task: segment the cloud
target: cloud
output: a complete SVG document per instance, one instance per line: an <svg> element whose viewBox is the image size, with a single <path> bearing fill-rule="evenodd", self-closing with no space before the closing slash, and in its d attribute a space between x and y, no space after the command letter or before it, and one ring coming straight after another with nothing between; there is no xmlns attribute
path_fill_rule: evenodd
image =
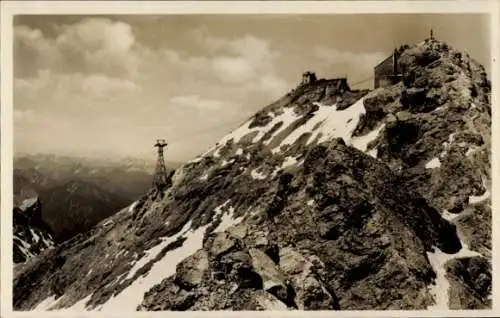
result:
<svg viewBox="0 0 500 318"><path fill-rule="evenodd" d="M386 54L382 52L358 52L340 51L336 49L325 46L318 46L313 49L312 53L315 58L333 67L339 72L344 72L355 78L360 77L367 77L373 74L373 67L385 58Z"/></svg>
<svg viewBox="0 0 500 318"><path fill-rule="evenodd" d="M267 79L267 82L275 82L284 81L277 75L276 62L282 53L272 48L270 42L255 37L247 34L245 37L234 39L223 39L209 36L204 38L204 42L209 51L214 57L210 60L211 66L216 75L224 82L237 84L246 83L249 88L263 92L274 93L276 89L282 89L274 85L267 86L265 81L261 79Z"/></svg>
<svg viewBox="0 0 500 318"><path fill-rule="evenodd" d="M16 63L16 77L24 77L34 75L38 70L49 68L54 71L66 73L78 72L83 73L102 73L112 77L127 76L137 72L141 59L142 49L136 42L131 26L125 23L101 18L89 18L76 23L62 27L59 34L54 38L47 37L40 30L21 25L14 28L15 41L14 46L15 54L21 58L15 60L24 63L31 57L32 62L27 65L30 69L20 63Z"/></svg>
<svg viewBox="0 0 500 318"><path fill-rule="evenodd" d="M256 77L257 73L250 61L241 56L237 57L232 57L222 56L220 57L216 57L211 61L213 70L216 75L225 83L232 84L238 84L250 81Z"/></svg>
<svg viewBox="0 0 500 318"><path fill-rule="evenodd" d="M132 91L137 89L136 84L129 80L122 79L116 78L112 78L102 75L91 75L84 77L78 77L77 80L81 81L81 86L83 93L95 94L96 96L101 97L109 96L110 94L127 91Z"/></svg>
<svg viewBox="0 0 500 318"><path fill-rule="evenodd" d="M271 43L251 35L247 35L241 38L220 38L208 35L201 28L191 32L193 41L200 45L205 52L201 54L187 56L169 49L162 50L158 55L163 60L157 62L161 65L166 65L162 69L169 72L177 74L179 80L185 80L186 82L219 83L219 88L224 87L249 94L259 93L272 96L284 94L288 84L279 74L276 64L282 54L271 46Z"/></svg>
<svg viewBox="0 0 500 318"><path fill-rule="evenodd" d="M210 112L219 112L223 110L227 110L230 106L229 102L219 100L215 100L205 99L197 95L188 95L184 96L176 96L171 98L170 101L171 106L182 109L192 109L197 111Z"/></svg>
<svg viewBox="0 0 500 318"><path fill-rule="evenodd" d="M164 45L146 47L134 34L134 29L127 23L98 18L91 18L58 28L53 36L29 26L15 26L15 73L14 92L16 115L16 144L27 149L71 149L82 152L91 151L92 147L114 147L124 152L141 149L139 144L160 136L171 138L188 135L190 144L178 149L180 155L200 151L222 134L254 111L256 107L286 93L290 85L281 75L276 65L282 55L269 41L250 35L237 38L224 38L213 36L203 36L186 39L186 47L198 46L196 50L188 52ZM210 129L208 133L192 136L192 130Z"/></svg>
<svg viewBox="0 0 500 318"><path fill-rule="evenodd" d="M134 82L128 79L115 78L100 74L84 74L80 73L68 74L55 73L49 70L40 70L37 77L27 78L19 78L14 80L14 86L15 96L24 100L31 99L31 108L37 100L52 101L52 106L54 109L58 101L65 103L67 107L71 107L72 103L76 104L80 101L106 98L110 99L119 94L123 95L139 89ZM90 106L93 104L89 103L85 106Z"/></svg>

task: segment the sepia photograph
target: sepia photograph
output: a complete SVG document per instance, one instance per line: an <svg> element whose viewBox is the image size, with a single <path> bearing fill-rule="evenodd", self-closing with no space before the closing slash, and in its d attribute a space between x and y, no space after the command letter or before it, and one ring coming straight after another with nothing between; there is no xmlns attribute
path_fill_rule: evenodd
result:
<svg viewBox="0 0 500 318"><path fill-rule="evenodd" d="M12 223L11 249L12 261L12 311L136 312L141 311L432 311L493 310L492 225L492 95L493 48L490 13L407 13L171 14L166 11L152 14L23 14L12 16L12 97L13 153L11 221L2 210L3 222Z"/></svg>

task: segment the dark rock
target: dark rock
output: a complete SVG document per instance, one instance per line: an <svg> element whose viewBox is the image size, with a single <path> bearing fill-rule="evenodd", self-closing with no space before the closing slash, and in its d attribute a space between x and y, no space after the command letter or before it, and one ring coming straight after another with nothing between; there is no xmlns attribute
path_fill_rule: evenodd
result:
<svg viewBox="0 0 500 318"><path fill-rule="evenodd" d="M491 265L488 260L482 257L472 257L466 258L453 259L446 264L447 275L450 281L450 309L485 309L491 307L491 301L490 297L492 288L492 282Z"/></svg>

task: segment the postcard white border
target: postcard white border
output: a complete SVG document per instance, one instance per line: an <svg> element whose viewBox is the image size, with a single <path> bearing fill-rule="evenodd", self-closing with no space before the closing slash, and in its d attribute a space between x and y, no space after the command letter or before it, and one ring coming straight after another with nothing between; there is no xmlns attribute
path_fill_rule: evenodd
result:
<svg viewBox="0 0 500 318"><path fill-rule="evenodd" d="M495 215L498 208L498 198L492 196L492 227L493 249L492 253L493 275L493 310L465 311L333 311L247 312L137 312L122 313L58 311L54 312L12 312L12 186L13 164L12 160L13 148L13 111L12 107L13 95L12 45L13 31L13 15L20 14L251 14L346 14L379 13L489 13L491 18L491 62L492 98L492 194L499 192L500 167L497 154L500 150L497 140L500 134L498 103L499 75L498 65L500 28L499 18L500 8L499 1L492 0L448 1L435 1L197 1L15 1L2 1L1 6L1 168L1 267L1 317L8 317L132 317L197 317L322 317L366 317L492 317L500 315L500 307L496 296L499 290L498 273L500 258L496 246L500 218Z"/></svg>

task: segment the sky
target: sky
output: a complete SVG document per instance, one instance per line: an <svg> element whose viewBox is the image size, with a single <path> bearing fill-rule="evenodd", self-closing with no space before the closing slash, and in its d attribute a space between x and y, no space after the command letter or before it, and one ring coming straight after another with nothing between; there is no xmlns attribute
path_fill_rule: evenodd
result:
<svg viewBox="0 0 500 318"><path fill-rule="evenodd" d="M456 48L467 52L489 70L490 35L488 17L483 15L448 14L330 15L193 15L79 16L21 15L14 18L14 147L17 154L47 153L74 156L155 158L154 142L158 138L166 139L169 145L166 155L168 161L182 162L191 159L204 151L259 110L284 95L298 84L304 71L313 70L321 79L346 75L350 84L372 77L374 66L402 44L413 44L427 38L432 27L435 36ZM371 88L373 84L371 79L352 88Z"/></svg>

